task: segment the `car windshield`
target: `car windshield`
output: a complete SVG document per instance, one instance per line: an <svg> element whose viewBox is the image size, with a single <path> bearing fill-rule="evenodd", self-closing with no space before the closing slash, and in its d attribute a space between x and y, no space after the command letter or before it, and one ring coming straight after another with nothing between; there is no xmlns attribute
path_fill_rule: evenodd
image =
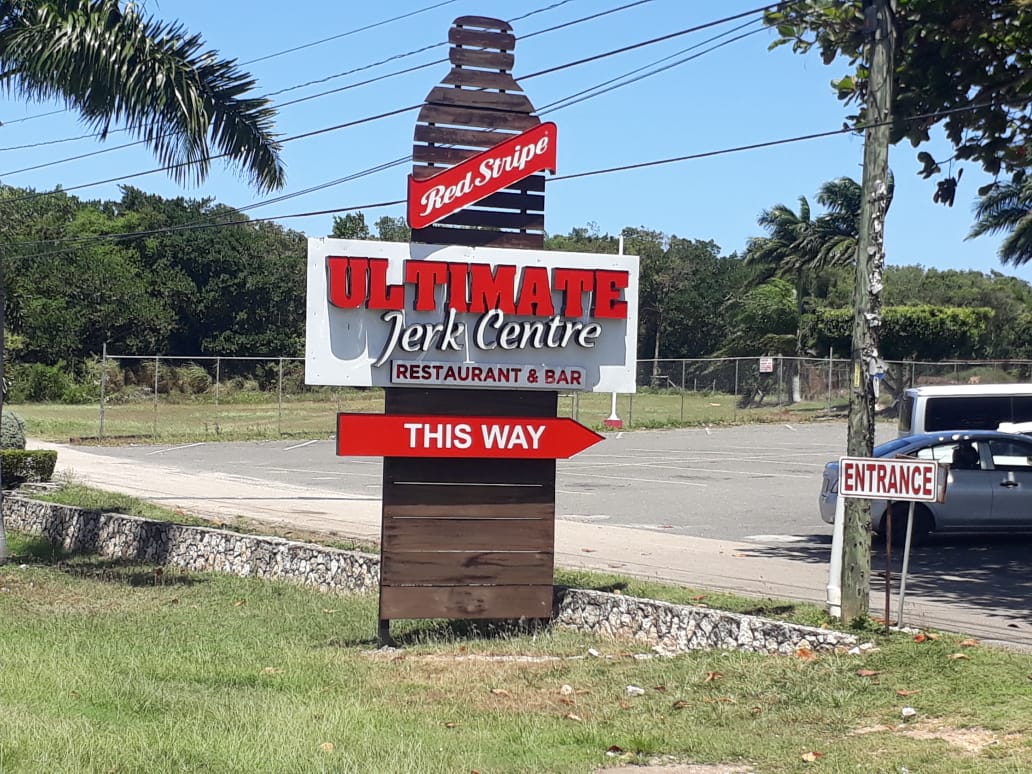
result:
<svg viewBox="0 0 1032 774"><path fill-rule="evenodd" d="M873 450L874 457L883 457L888 456L912 444L911 440L904 438L897 438L876 446Z"/></svg>

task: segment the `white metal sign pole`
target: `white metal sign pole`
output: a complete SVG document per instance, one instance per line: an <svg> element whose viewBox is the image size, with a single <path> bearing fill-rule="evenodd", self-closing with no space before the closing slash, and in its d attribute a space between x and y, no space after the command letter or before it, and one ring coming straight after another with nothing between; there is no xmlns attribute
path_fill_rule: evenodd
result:
<svg viewBox="0 0 1032 774"><path fill-rule="evenodd" d="M841 618L841 585L844 543L844 497L838 496L836 500L833 529L831 555L829 570L829 581L827 585L827 599L829 615L836 618Z"/></svg>
<svg viewBox="0 0 1032 774"><path fill-rule="evenodd" d="M903 628L903 613L906 583L912 538L912 534L915 510L915 502L911 501L909 505L902 566L901 571L899 595L899 603L897 619L897 628Z"/></svg>

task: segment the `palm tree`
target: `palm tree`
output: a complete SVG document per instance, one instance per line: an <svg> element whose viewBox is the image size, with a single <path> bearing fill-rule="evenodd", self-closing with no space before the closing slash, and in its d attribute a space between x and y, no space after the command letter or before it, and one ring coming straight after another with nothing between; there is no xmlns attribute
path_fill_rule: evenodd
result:
<svg viewBox="0 0 1032 774"><path fill-rule="evenodd" d="M1010 232L999 247L998 254L1002 263L1020 265L1032 260L1032 177L1024 177L1010 183L994 186L977 204L974 211L976 222L967 238L972 238L988 233Z"/></svg>
<svg viewBox="0 0 1032 774"><path fill-rule="evenodd" d="M816 236L816 225L811 216L811 208L806 196L800 196L798 214L785 204L779 204L762 212L756 222L768 232L768 236L750 238L747 242L745 253L745 263L765 266L765 278L791 276L794 280L797 310L796 356L802 356L802 320L805 283L808 269L818 261L820 243ZM793 402L800 400L800 377L798 367L793 369L791 396Z"/></svg>
<svg viewBox="0 0 1032 774"><path fill-rule="evenodd" d="M203 41L199 35L190 35L177 23L163 23L141 16L132 3L123 8L118 0L0 0L0 88L26 101L60 99L104 139L113 123L121 124L150 147L172 178L180 182L199 182L207 176L212 159L224 157L239 164L251 184L262 192L282 187L285 179L279 144L272 133L275 113L267 99L246 96L256 84L233 60L219 59L214 52L202 50ZM4 287L0 255L0 385L3 381L4 344L3 335ZM0 565L8 556L0 492ZM0 393L0 416L4 399Z"/></svg>

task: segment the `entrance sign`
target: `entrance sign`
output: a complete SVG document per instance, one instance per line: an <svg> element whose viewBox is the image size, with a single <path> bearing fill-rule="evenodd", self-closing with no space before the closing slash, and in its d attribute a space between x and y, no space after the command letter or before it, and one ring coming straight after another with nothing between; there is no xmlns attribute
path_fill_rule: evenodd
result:
<svg viewBox="0 0 1032 774"><path fill-rule="evenodd" d="M407 385L517 389L555 389L634 393L637 326L638 257L553 251L329 239L309 239L306 345L306 383L349 386Z"/></svg>
<svg viewBox="0 0 1032 774"><path fill-rule="evenodd" d="M525 178L542 171L555 172L557 127L554 123L546 122L538 125L431 177L419 180L410 174L408 181L408 224L414 229L424 228L492 194L507 188Z"/></svg>
<svg viewBox="0 0 1032 774"><path fill-rule="evenodd" d="M939 500L945 481L940 480L941 465L932 460L841 457L839 464L839 496L900 501L926 501L933 502Z"/></svg>
<svg viewBox="0 0 1032 774"><path fill-rule="evenodd" d="M602 436L569 418L435 416L340 413L338 417L337 455L344 456L542 459L568 458L603 440Z"/></svg>

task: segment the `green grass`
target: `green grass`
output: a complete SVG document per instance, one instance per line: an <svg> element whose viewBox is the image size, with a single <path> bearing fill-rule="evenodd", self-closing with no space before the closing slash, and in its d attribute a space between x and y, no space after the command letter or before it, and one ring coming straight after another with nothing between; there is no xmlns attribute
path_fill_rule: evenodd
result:
<svg viewBox="0 0 1032 774"><path fill-rule="evenodd" d="M246 393L235 396L237 402L216 404L207 397L171 402L161 395L156 406L151 402L105 405L103 437L114 443L143 439L159 442L255 440L289 437L330 438L336 433L336 414L341 411L383 413L383 391L378 389L329 391L303 397L285 397L281 404L275 394ZM770 406L744 410L736 408L736 398L729 394L644 390L636 395L618 395L618 414L627 428L656 428L688 426L722 425L751 422L801 422L827 416L828 406L823 402L795 404L791 407ZM74 439L97 439L100 435L100 414L98 405L18 404L9 407L26 420L30 437L62 443ZM610 394L564 393L559 396L559 416L571 416L586 425L600 430L612 411Z"/></svg>
<svg viewBox="0 0 1032 774"><path fill-rule="evenodd" d="M456 622L394 622L403 651L372 654L376 620L376 596L340 597L284 584L205 574L187 574L90 558L49 556L37 541L12 535L13 562L0 570L0 619L3 623L0 672L0 771L6 772L470 772L591 772L602 766L657 756L681 761L746 763L760 772L920 772L924 774L994 774L1032 771L1030 656L979 646L965 646L951 636L917 642L907 634L881 638L877 650L864 656L776 657L717 651L641 660L630 655L648 650L639 643L604 641L565 631L485 637ZM998 742L969 752L955 742L986 737L990 731ZM904 725L899 710L910 705L918 714ZM645 688L644 696L627 696L628 684ZM485 660L528 655L539 660ZM601 658L585 656L590 647L601 651Z"/></svg>
<svg viewBox="0 0 1032 774"><path fill-rule="evenodd" d="M805 625L819 626L828 624L830 620L821 606L808 603L744 597L717 591L704 591L612 574L557 568L554 580L557 585L609 592L673 603L699 606L790 621ZM335 535L312 531L284 530L240 516L226 522L216 523L177 509L168 509L131 496L102 490L75 483L67 483L52 492L33 495L35 499L97 511L122 514L187 525L228 529L247 534L272 535L341 549L378 553L379 546L372 543L343 539Z"/></svg>

